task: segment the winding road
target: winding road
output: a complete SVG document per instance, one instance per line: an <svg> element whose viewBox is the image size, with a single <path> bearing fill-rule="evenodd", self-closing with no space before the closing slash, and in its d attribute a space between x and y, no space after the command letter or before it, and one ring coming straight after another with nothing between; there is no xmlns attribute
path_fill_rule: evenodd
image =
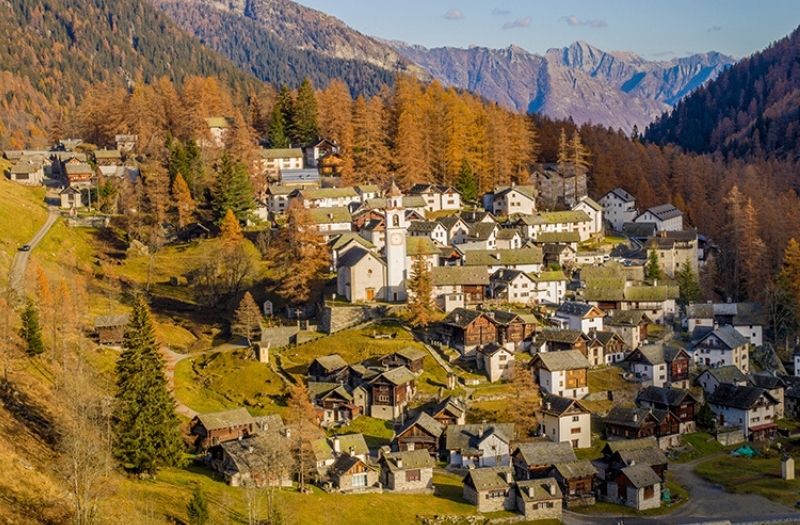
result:
<svg viewBox="0 0 800 525"><path fill-rule="evenodd" d="M717 454L686 463L671 463L669 469L677 482L690 492L690 500L672 512L655 517L609 516L591 516L565 511L563 521L566 525L586 525L591 524L616 525L621 522L628 525L722 523L749 524L791 523L800 524L800 512L790 507L772 501L759 495L751 494L731 494L720 487L703 479L693 471L698 464L714 458Z"/></svg>
<svg viewBox="0 0 800 525"><path fill-rule="evenodd" d="M44 224L28 243L31 249L30 251L18 251L13 259L9 276L9 288L15 293L18 298L24 298L24 280L31 251L35 248L44 237L59 217L59 210L50 206L47 219Z"/></svg>

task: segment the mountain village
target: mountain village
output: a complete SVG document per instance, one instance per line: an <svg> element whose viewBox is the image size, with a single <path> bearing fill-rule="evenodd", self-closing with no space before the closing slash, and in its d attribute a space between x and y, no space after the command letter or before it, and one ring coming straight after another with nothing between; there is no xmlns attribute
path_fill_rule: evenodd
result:
<svg viewBox="0 0 800 525"><path fill-rule="evenodd" d="M436 496L438 475L457 475L461 485L460 498L482 513L521 520L562 520L567 512L668 512L691 497L670 474L674 462L727 450L737 454L781 454L775 483L789 483L795 476L794 458L779 451L800 429L800 352L780 357L768 340L770 315L765 305L752 302L700 302L695 291L705 268L716 256L715 240L684 224L684 214L664 197L662 206L638 207L635 188L616 188L602 195L588 195L586 169L539 163L528 179L495 188L470 202L455 187L432 184L341 185L336 174L339 152L336 141L322 138L301 148L259 149L257 165L266 182L256 194L250 219L239 224L245 232L287 229L287 214L302 208L329 263L322 288L308 301L295 305L264 297L251 334L231 330L231 342L246 359L273 372L284 389L301 387L315 428L304 430L283 415L243 405L208 411L191 409L175 394L190 420L185 430L195 452L195 462L223 482L236 487L283 487L308 482L329 493L412 493ZM96 199L104 180L137 180L136 135L117 135L116 143L86 150L78 139L62 140L55 149L3 151L8 179L22 185L47 186L49 204L75 228L107 228L112 217L97 211ZM188 245L219 234L214 223L199 221L183 225L164 224L165 244ZM120 347L130 314L96 316L93 333L98 346ZM209 146L223 146L233 124L228 118L207 117ZM363 339L371 350L358 354L354 349ZM293 451L299 435L305 440L298 455ZM185 277L176 277L173 286L184 287Z"/></svg>

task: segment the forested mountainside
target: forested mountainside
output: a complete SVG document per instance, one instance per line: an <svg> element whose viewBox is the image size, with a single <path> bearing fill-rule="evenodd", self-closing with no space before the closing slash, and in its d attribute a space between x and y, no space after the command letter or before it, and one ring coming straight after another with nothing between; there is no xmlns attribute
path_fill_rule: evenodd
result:
<svg viewBox="0 0 800 525"><path fill-rule="evenodd" d="M202 2L169 0L160 2L158 6L188 32L198 37L202 43L226 56L243 70L248 71L263 81L279 85L298 86L304 78L309 78L315 85L324 86L332 79L340 79L346 82L352 94L375 94L383 85L392 85L395 73L393 69L382 67L358 58L337 58L310 48L285 42L277 36L272 25L233 9L220 9L210 3Z"/></svg>
<svg viewBox="0 0 800 525"><path fill-rule="evenodd" d="M726 156L757 158L800 159L800 28L770 47L743 60L679 103L673 111L654 122L647 131L646 138L658 144L675 143L693 152L718 152Z"/></svg>
<svg viewBox="0 0 800 525"><path fill-rule="evenodd" d="M632 53L606 52L583 42L576 42L568 47L549 50L542 56L514 46L504 49L491 49L482 47L430 49L392 42L399 51L423 67L435 78L447 84L469 90L518 110L534 112L560 119L572 118L578 124L590 122L630 131L636 126L641 129L683 97L733 63L733 59L718 53L706 53L665 61L648 61Z"/></svg>
<svg viewBox="0 0 800 525"><path fill-rule="evenodd" d="M242 72L228 60L202 46L198 41L181 30L165 15L149 3L138 0L9 0L0 4L0 79L0 136L4 147L41 146L47 142L49 122L77 102L89 85L115 81L130 83L151 82L163 75L180 82L191 75L214 76L240 94L256 89L259 83L254 77Z"/></svg>

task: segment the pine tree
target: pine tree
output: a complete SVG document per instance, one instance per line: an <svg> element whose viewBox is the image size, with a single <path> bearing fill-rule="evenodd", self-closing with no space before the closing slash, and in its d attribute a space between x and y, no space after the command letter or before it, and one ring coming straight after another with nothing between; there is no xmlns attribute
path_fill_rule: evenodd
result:
<svg viewBox="0 0 800 525"><path fill-rule="evenodd" d="M414 257L411 271L412 275L408 280L408 293L409 295L408 306L410 317L409 321L412 326L417 327L423 327L427 325L431 322L434 309L434 305L432 299L432 286L431 275L424 257L420 255Z"/></svg>
<svg viewBox="0 0 800 525"><path fill-rule="evenodd" d="M478 196L478 182L473 173L469 161L463 159L458 179L455 182L455 188L461 195L464 202L473 202L477 200Z"/></svg>
<svg viewBox="0 0 800 525"><path fill-rule="evenodd" d="M239 221L245 221L254 205L254 198L247 170L240 164L234 161L226 152L221 158L216 167L217 179L212 194L211 206L218 224L222 221L228 210L231 210Z"/></svg>
<svg viewBox="0 0 800 525"><path fill-rule="evenodd" d="M195 486L192 496L187 505L187 512L188 520L190 525L204 525L209 522L210 517L209 516L208 505L206 501L205 496L202 490L199 486Z"/></svg>
<svg viewBox="0 0 800 525"><path fill-rule="evenodd" d="M239 221L230 208L225 213L224 217L220 224L220 238L225 245L233 245L240 244L243 239L243 235Z"/></svg>
<svg viewBox="0 0 800 525"><path fill-rule="evenodd" d="M657 280L661 278L661 269L657 251L654 249L650 249L648 256L648 260L645 267L645 277L650 280Z"/></svg>
<svg viewBox="0 0 800 525"><path fill-rule="evenodd" d="M234 314L234 318L231 327L231 334L239 335L246 338L248 342L251 342L261 329L262 314L259 308L252 296L250 292L246 292Z"/></svg>
<svg viewBox="0 0 800 525"><path fill-rule="evenodd" d="M181 173L178 173L173 180L172 189L172 193L173 199L177 213L179 228L184 228L190 221L193 213L196 208L196 204L192 197L191 193L187 184Z"/></svg>
<svg viewBox="0 0 800 525"><path fill-rule="evenodd" d="M312 142L318 138L318 111L316 97L313 86L308 78L305 78L298 89L293 110L293 117L291 127L292 137L295 142L302 145Z"/></svg>
<svg viewBox="0 0 800 525"><path fill-rule="evenodd" d="M152 319L148 308L143 298L139 295L135 300L132 314L123 338L123 350L116 364L117 388L113 425L115 437L114 453L125 469L138 474L152 475L161 466L175 466L180 462L183 449L179 431L179 423L175 410L174 402L167 388L163 359L158 350Z"/></svg>
<svg viewBox="0 0 800 525"><path fill-rule="evenodd" d="M44 348L38 310L32 300L28 298L21 315L22 325L20 329L20 336L26 344L26 353L31 356L39 355L44 352Z"/></svg>
<svg viewBox="0 0 800 525"><path fill-rule="evenodd" d="M698 278L690 264L686 263L680 265L679 269L675 276L679 289L679 304L684 307L693 302L696 302L700 297L701 292Z"/></svg>

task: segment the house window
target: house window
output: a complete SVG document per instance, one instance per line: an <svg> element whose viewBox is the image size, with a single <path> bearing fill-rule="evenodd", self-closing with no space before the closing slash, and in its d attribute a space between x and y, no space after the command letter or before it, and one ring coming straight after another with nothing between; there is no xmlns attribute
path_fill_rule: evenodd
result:
<svg viewBox="0 0 800 525"><path fill-rule="evenodd" d="M367 487L367 473L362 474L354 474L352 477L352 487Z"/></svg>
<svg viewBox="0 0 800 525"><path fill-rule="evenodd" d="M501 354L499 357L500 362L501 361L503 361L507 360L507 356L505 354Z"/></svg>
<svg viewBox="0 0 800 525"><path fill-rule="evenodd" d="M572 421L574 422L578 422L579 420L579 416L572 416Z"/></svg>
<svg viewBox="0 0 800 525"><path fill-rule="evenodd" d="M650 499L654 497L655 489L654 491L654 486L649 486L644 488L644 499Z"/></svg>
<svg viewBox="0 0 800 525"><path fill-rule="evenodd" d="M367 271L367 275L368 277L372 277L373 273L373 270L372 269L368 269Z"/></svg>
<svg viewBox="0 0 800 525"><path fill-rule="evenodd" d="M406 482L417 482L421 480L421 473L420 469L412 469L414 470L410 470L406 471Z"/></svg>
<svg viewBox="0 0 800 525"><path fill-rule="evenodd" d="M575 427L571 429L571 434L577 434L581 433L581 428L579 427Z"/></svg>
<svg viewBox="0 0 800 525"><path fill-rule="evenodd" d="M505 497L505 491L503 490L490 490L492 491L488 491L486 495L486 499Z"/></svg>

